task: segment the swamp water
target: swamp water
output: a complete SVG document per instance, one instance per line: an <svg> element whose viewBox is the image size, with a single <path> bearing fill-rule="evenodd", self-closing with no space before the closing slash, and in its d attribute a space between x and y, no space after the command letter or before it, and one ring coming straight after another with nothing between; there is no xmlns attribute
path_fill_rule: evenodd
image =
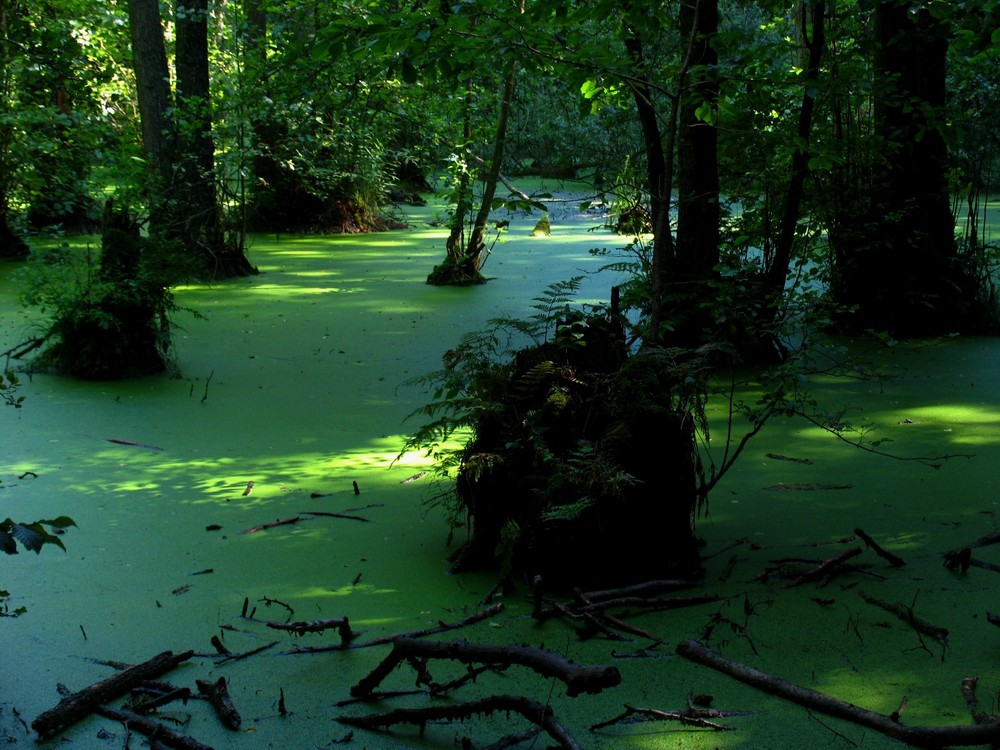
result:
<svg viewBox="0 0 1000 750"><path fill-rule="evenodd" d="M410 427L404 418L428 396L400 383L438 367L443 352L490 317L525 314L546 285L601 265L586 250L617 240L553 222L553 237L529 238L533 219L519 220L486 265L488 286L445 290L423 284L428 270L441 259L444 236L417 217L411 230L366 236L258 238L250 253L262 276L179 290L178 302L208 317L179 316L175 355L182 375L118 383L83 383L48 375L23 380L24 409L0 409L0 514L22 520L69 515L79 524L64 537L67 549L4 557L0 583L28 613L0 620L4 658L0 681L0 739L14 747L35 744L25 725L59 701L58 684L75 691L112 673L99 660L141 662L166 649L203 653L166 677L179 686L224 676L244 721L240 732L225 731L203 703L174 704L163 712L186 721L179 729L216 748L454 747L467 736L480 748L528 725L518 717L500 714L463 723L398 727L388 734L353 730L335 718L428 704L421 696L338 707L351 688L389 652L388 646L313 654L290 654L295 647L339 643L335 630L296 638L259 622L348 617L362 640L458 621L472 614L495 580L488 574L448 575L445 521L423 502L433 491L427 480L404 481L428 467L419 455L392 463ZM979 676L981 708L995 711L1000 688L1000 633L985 617L1000 606L994 594L999 574L973 566L965 575L946 570L940 554L997 529L1000 340L951 339L901 346L877 355L895 378L887 383L815 379L812 391L832 411L851 404L855 422L874 425L883 450L898 456L956 454L937 468L860 451L799 420L775 421L758 436L715 492L696 529L706 543L705 591L731 597L724 602L627 618L666 642L648 651L649 641L579 640L570 621L533 624L524 589L505 599L502 614L436 638L546 646L584 664L614 664L623 683L596 696L566 697L563 686L517 666L457 690L449 701L516 693L551 705L562 722L586 748L795 748L900 746L879 734L793 706L673 654L676 643L699 635L720 614L708 645L732 659L888 715L907 701L901 720L908 725L971 724L959 687L963 677ZM853 560L869 570L788 589L788 579L759 580L775 560L796 558L817 563L855 546L858 526L908 563L895 570L869 550ZM712 694L715 708L747 714L719 720L734 730L720 733L666 722L587 728L622 713L624 705L681 710L692 694ZM10 264L0 270L0 349L27 338L30 317L16 306ZM121 748L126 738L122 726L93 716L63 733L74 748ZM911 607L920 618L949 629L947 648L858 597L858 592ZM211 656L213 635L235 653L277 643L255 656L221 665ZM588 279L580 300L602 300L617 279L603 274ZM412 689L413 671L404 665L381 688ZM462 674L460 665L431 662L430 671L442 683ZM295 516L300 522L248 533L248 529ZM1000 549L985 547L974 556L1000 563ZM246 597L258 620L239 617ZM366 522L308 512L362 515Z"/></svg>

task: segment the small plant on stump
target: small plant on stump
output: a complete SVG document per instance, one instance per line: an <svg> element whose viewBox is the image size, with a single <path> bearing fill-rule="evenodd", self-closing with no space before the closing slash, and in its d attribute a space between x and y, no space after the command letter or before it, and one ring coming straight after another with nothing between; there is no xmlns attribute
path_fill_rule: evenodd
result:
<svg viewBox="0 0 1000 750"><path fill-rule="evenodd" d="M117 210L109 199L105 215L100 258L95 259L89 251L83 258L64 247L38 254L25 276L28 285L22 300L27 305L39 306L48 316L48 323L36 341L43 349L31 366L37 370L51 370L84 379L107 380L137 377L164 371L168 367L171 342L169 314L176 309L169 286L197 274L194 260L169 243L140 237L139 227L126 209Z"/></svg>

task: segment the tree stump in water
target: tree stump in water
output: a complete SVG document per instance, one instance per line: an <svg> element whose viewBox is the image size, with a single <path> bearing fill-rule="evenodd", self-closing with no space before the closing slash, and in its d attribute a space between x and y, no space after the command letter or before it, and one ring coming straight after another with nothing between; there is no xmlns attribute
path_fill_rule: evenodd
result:
<svg viewBox="0 0 1000 750"><path fill-rule="evenodd" d="M49 334L52 342L40 359L39 364L82 379L109 380L137 377L164 371L166 367L165 353L169 347L169 323L166 317L169 295L164 283L142 267L143 242L126 209L116 211L109 200L106 212L102 240L102 255L96 283L89 286L78 300L53 321Z"/></svg>
<svg viewBox="0 0 1000 750"><path fill-rule="evenodd" d="M495 399L502 409L484 409L464 454L457 481L457 495L471 522L471 540L456 554L456 569L500 567L503 573L529 578L540 574L549 586L613 586L654 578L697 576L702 570L692 524L698 501L693 421L678 396L684 389L677 370L664 367L663 353L645 352L630 356L616 326L603 317L581 318L563 323L553 342L518 353L510 376Z"/></svg>

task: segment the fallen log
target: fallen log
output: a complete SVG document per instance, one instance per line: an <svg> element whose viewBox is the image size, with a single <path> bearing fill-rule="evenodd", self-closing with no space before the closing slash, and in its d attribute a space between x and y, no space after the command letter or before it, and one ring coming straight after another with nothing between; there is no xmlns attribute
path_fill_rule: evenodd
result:
<svg viewBox="0 0 1000 750"><path fill-rule="evenodd" d="M54 707L40 714L32 723L32 728L38 733L40 741L46 739L88 716L95 711L98 706L121 697L140 684L148 680L152 680L171 671L194 655L194 651L188 651L178 654L166 650L146 662L128 667L106 679L65 697Z"/></svg>
<svg viewBox="0 0 1000 750"><path fill-rule="evenodd" d="M343 513L320 511L303 511L301 515L309 515L327 517L331 517L349 520L354 520L364 522L371 522L371 519L365 517Z"/></svg>
<svg viewBox="0 0 1000 750"><path fill-rule="evenodd" d="M790 583L788 587L794 587L809 582L815 581L828 575L836 568L844 563L845 561L862 553L861 547L853 547L838 555L823 562L815 568L805 573Z"/></svg>
<svg viewBox="0 0 1000 750"><path fill-rule="evenodd" d="M901 567L906 565L905 561L901 558L883 548L870 536L860 528L856 528L854 532L868 547L878 555L889 562L892 567Z"/></svg>
<svg viewBox="0 0 1000 750"><path fill-rule="evenodd" d="M865 709L817 691L803 687L743 664L729 660L697 641L684 640L677 647L677 653L685 658L716 670L750 686L816 711L872 729L892 738L917 747L934 748L953 746L989 745L1000 742L1000 722L951 726L907 727L885 715Z"/></svg>
<svg viewBox="0 0 1000 750"><path fill-rule="evenodd" d="M624 712L614 718L597 723L590 727L591 732L617 724L633 722L637 720L646 721L677 721L686 726L710 729L717 731L730 731L735 728L712 720L729 716L738 715L710 709L701 709L693 707L680 711L671 711L642 707L637 707L626 704Z"/></svg>
<svg viewBox="0 0 1000 750"><path fill-rule="evenodd" d="M210 703L224 726L234 731L239 729L242 721L239 711L235 708L224 677L219 677L214 683L202 680L196 680L196 685L199 691Z"/></svg>
<svg viewBox="0 0 1000 750"><path fill-rule="evenodd" d="M242 535L259 532L260 531L285 525L288 525L297 523L302 519L297 516L286 519L282 519L248 528L239 534Z"/></svg>
<svg viewBox="0 0 1000 750"><path fill-rule="evenodd" d="M916 616L911 607L900 603L884 601L871 596L862 591L858 591L859 596L866 602L882 609L894 615L899 619L906 623L919 633L930 636L939 642L944 649L948 647L947 640L949 631L945 628L931 624Z"/></svg>
<svg viewBox="0 0 1000 750"><path fill-rule="evenodd" d="M267 621L266 626L273 629L285 630L297 635L302 635L308 632L320 632L330 629L336 628L340 637L342 646L346 646L358 635L352 631L347 617L313 621L301 621L286 623Z"/></svg>
<svg viewBox="0 0 1000 750"><path fill-rule="evenodd" d="M128 729L136 731L150 739L152 747L156 747L154 743L179 750L213 750L211 747L178 732L160 723L130 711L114 708L104 705L98 705L94 707L94 712L125 725Z"/></svg>
<svg viewBox="0 0 1000 750"><path fill-rule="evenodd" d="M500 613L504 608L503 603L497 603L492 606L454 623L439 622L438 626L380 637L361 642L353 642L348 646L346 644L311 647L298 647L287 653L294 654L305 654L322 653L335 650L341 650L347 647L354 649L389 644L399 638L417 638L441 633L471 625Z"/></svg>
<svg viewBox="0 0 1000 750"><path fill-rule="evenodd" d="M466 641L436 642L407 638L398 638L393 641L393 648L389 655L368 675L351 688L350 694L355 697L369 695L402 662L408 660L446 659L459 661L468 664L472 663L526 666L542 676L555 678L565 683L568 697L575 697L582 693L597 694L605 688L617 686L621 681L621 674L615 666L590 666L580 665L555 652L526 646L508 645L501 646L470 643Z"/></svg>
<svg viewBox="0 0 1000 750"><path fill-rule="evenodd" d="M527 697L504 695L495 695L464 703L433 706L424 708L396 709L387 713L356 717L344 716L338 717L337 721L352 726L369 729L384 729L396 724L411 724L419 726L422 730L429 722L464 720L479 714L490 714L496 712L516 712L543 729L559 746L568 750L582 750L582 746L561 725L550 707Z"/></svg>

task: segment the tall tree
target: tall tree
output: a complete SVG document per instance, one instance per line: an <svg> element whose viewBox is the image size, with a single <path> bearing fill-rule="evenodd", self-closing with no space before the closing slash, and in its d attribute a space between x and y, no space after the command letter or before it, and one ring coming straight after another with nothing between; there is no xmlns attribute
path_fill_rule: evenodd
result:
<svg viewBox="0 0 1000 750"><path fill-rule="evenodd" d="M128 0L129 24L143 145L147 160L150 186L148 193L151 234L170 236L175 229L170 197L174 187L174 166L176 162L176 139L174 123L170 115L173 104L163 29L158 0Z"/></svg>
<svg viewBox="0 0 1000 750"><path fill-rule="evenodd" d="M10 222L10 194L16 167L12 153L16 132L12 111L12 102L14 94L14 77L13 64L19 53L13 27L23 21L24 10L19 0L0 0L0 112L2 116L0 120L0 259L25 259L29 253L29 247L22 238L13 231Z"/></svg>
<svg viewBox="0 0 1000 750"><path fill-rule="evenodd" d="M838 301L858 308L852 322L858 328L884 330L898 336L917 336L975 329L983 321L984 311L976 305L976 284L956 246L947 182L948 158L945 136L946 66L951 26L941 3L924 4L910 0L882 0L875 9L874 126L882 157L873 172L867 209L858 222L843 216L837 235L835 291Z"/></svg>
<svg viewBox="0 0 1000 750"><path fill-rule="evenodd" d="M212 136L212 121L207 26L208 0L180 0L175 11L175 55L177 124L177 178L187 195L186 208L180 233L187 245L212 257L223 244L215 186L215 148Z"/></svg>
<svg viewBox="0 0 1000 750"><path fill-rule="evenodd" d="M715 121L719 95L718 54L714 46L714 37L718 33L719 19L718 0L685 0L680 3L679 20L682 40L689 40L690 83L680 100L679 122L677 142L677 185L678 195L676 251L668 274L674 283L694 282L697 286L712 278L719 261L720 192L718 162L718 132Z"/></svg>

